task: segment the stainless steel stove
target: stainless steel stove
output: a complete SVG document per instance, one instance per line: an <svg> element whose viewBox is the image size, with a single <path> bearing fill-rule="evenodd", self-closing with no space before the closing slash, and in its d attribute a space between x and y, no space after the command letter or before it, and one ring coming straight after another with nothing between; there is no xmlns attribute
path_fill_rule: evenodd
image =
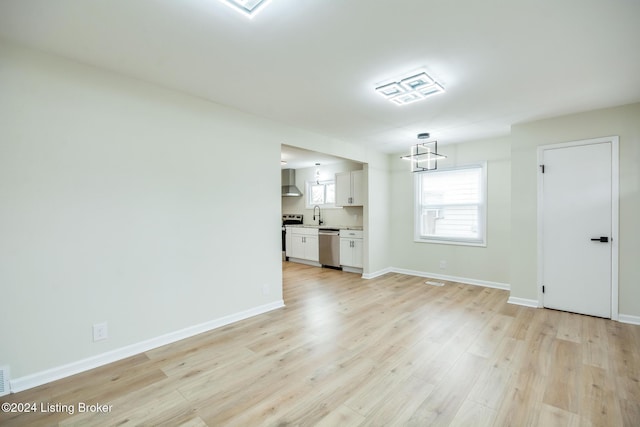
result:
<svg viewBox="0 0 640 427"><path fill-rule="evenodd" d="M286 225L298 225L303 224L303 214L283 214L282 217L282 259L287 261L286 252Z"/></svg>

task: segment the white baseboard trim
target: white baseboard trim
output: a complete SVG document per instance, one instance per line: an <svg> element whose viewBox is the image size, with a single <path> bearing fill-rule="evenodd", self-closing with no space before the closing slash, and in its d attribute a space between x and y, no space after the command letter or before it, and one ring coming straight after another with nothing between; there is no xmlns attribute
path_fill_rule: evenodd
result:
<svg viewBox="0 0 640 427"><path fill-rule="evenodd" d="M511 304L517 305L534 308L539 308L539 305L537 300L514 297L509 297L507 302Z"/></svg>
<svg viewBox="0 0 640 427"><path fill-rule="evenodd" d="M510 291L510 285L503 283L489 281L474 279L461 277L445 275L434 273L390 267L390 271L392 272L414 276L450 281L466 284Z"/></svg>
<svg viewBox="0 0 640 427"><path fill-rule="evenodd" d="M139 354L161 346L169 344L187 338L261 314L284 307L284 301L280 300L271 303L256 307L186 328L104 353L64 365L22 377L10 380L10 387L11 393L16 393L83 372Z"/></svg>
<svg viewBox="0 0 640 427"><path fill-rule="evenodd" d="M288 261L298 263L316 267L322 267L322 266L319 262L302 259L297 258L289 257Z"/></svg>
<svg viewBox="0 0 640 427"><path fill-rule="evenodd" d="M390 267L370 273L363 273L362 276L363 279L373 279L381 276L385 274L393 272L391 267Z"/></svg>
<svg viewBox="0 0 640 427"><path fill-rule="evenodd" d="M619 314L618 318L617 320L622 323L624 323L636 325L640 325L640 316L628 315L623 314Z"/></svg>

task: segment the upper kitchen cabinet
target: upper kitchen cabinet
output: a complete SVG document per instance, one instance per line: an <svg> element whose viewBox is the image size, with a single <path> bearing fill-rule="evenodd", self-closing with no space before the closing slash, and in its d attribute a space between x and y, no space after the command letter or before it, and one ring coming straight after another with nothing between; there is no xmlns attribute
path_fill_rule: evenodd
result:
<svg viewBox="0 0 640 427"><path fill-rule="evenodd" d="M335 178L336 206L363 206L364 198L364 177L362 169L360 170L347 172L337 173Z"/></svg>

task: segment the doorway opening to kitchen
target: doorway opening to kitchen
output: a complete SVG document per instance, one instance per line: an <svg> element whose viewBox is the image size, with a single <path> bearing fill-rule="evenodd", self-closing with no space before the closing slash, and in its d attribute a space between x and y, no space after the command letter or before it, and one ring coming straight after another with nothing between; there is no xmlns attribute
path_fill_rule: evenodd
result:
<svg viewBox="0 0 640 427"><path fill-rule="evenodd" d="M362 274L364 252L363 235L366 187L365 164L355 161L286 145L281 147L282 199L281 209L282 217L282 262L295 262L313 266L338 269Z"/></svg>

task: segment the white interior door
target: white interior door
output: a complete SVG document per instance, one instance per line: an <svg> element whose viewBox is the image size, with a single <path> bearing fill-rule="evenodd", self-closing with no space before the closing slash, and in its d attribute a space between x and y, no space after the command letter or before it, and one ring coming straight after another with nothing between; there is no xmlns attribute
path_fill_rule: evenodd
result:
<svg viewBox="0 0 640 427"><path fill-rule="evenodd" d="M612 211L613 207L612 188L612 143L607 141L582 145L553 147L542 150L542 162L544 169L542 176L542 205L541 210L543 306L556 309L608 318L612 317Z"/></svg>

